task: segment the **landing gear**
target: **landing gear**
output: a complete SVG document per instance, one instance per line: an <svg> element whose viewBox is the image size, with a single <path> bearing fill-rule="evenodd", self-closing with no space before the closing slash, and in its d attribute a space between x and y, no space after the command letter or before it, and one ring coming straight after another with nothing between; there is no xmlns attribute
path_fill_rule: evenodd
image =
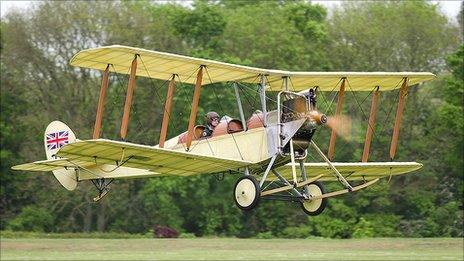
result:
<svg viewBox="0 0 464 261"><path fill-rule="evenodd" d="M113 181L114 179L107 180L103 178L99 179L93 180L91 180L94 185L97 189L99 193L96 197L92 198L94 202L98 202L100 200L105 196L106 196L109 191L109 186Z"/></svg>
<svg viewBox="0 0 464 261"><path fill-rule="evenodd" d="M234 199L236 204L240 209L245 210L250 210L256 207L259 202L261 190L258 182L255 177L249 175L239 178L235 185L234 192Z"/></svg>
<svg viewBox="0 0 464 261"><path fill-rule="evenodd" d="M323 185L319 182L315 182L310 184L307 186L307 192L309 195L309 199L307 200L302 200L301 203L301 207L306 214L308 215L315 216L321 214L325 208L327 204L327 198L323 198L311 200L311 197L317 197L322 195L325 194L325 190Z"/></svg>

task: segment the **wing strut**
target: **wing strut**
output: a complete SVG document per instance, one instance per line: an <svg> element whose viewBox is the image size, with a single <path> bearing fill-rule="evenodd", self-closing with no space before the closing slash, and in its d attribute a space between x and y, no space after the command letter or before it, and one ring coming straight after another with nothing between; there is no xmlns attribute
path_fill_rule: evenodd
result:
<svg viewBox="0 0 464 261"><path fill-rule="evenodd" d="M109 71L110 64L108 64L103 74L102 82L101 87L98 105L97 109L96 118L93 135L93 139L98 139L100 135L101 126L102 124L102 120L104 108L105 101L107 88L108 87Z"/></svg>
<svg viewBox="0 0 464 261"><path fill-rule="evenodd" d="M177 75L173 74L172 78L169 84L168 90L166 98L164 111L162 124L159 142L159 146L160 148L164 148L164 144L166 139L168 126L171 112L173 96L174 96L174 92L176 87L175 76Z"/></svg>
<svg viewBox="0 0 464 261"><path fill-rule="evenodd" d="M330 167L336 175L341 183L349 190L351 191L353 189L352 187L345 178L341 174L331 162L324 154L316 144L311 139L311 144L315 149L318 153L323 159Z"/></svg>
<svg viewBox="0 0 464 261"><path fill-rule="evenodd" d="M401 121L404 108L405 98L407 94L408 82L408 78L404 77L403 83L400 89L399 95L399 99L398 104L396 116L394 128L391 142L390 153L390 158L393 162L394 156L395 156L398 142L398 138L399 134Z"/></svg>
<svg viewBox="0 0 464 261"><path fill-rule="evenodd" d="M138 54L136 54L132 62L131 67L130 75L128 83L128 88L125 101L124 112L121 125L120 135L122 140L125 140L127 134L127 130L131 108L132 100L133 96L133 92L135 88L136 79L137 63L137 58Z"/></svg>
<svg viewBox="0 0 464 261"><path fill-rule="evenodd" d="M344 100L345 92L345 85L346 77L342 78L342 81L338 95L338 98L336 112L336 118L340 117ZM335 144L336 138L336 133L334 129L333 128L331 134L330 139L328 153L328 158L333 161L334 155Z"/></svg>
<svg viewBox="0 0 464 261"><path fill-rule="evenodd" d="M379 86L377 86L375 91L373 94L372 98L370 114L368 122L368 125L366 133L364 148L362 158L362 162L367 162L369 154L372 137L375 125L376 116L376 112L378 99L380 93L379 90Z"/></svg>
<svg viewBox="0 0 464 261"><path fill-rule="evenodd" d="M200 97L202 83L203 71L204 67L205 66L201 65L198 72L195 86L191 112L189 120L188 130L187 137L187 149L188 151L190 147L192 142L193 136L194 127L196 119L198 109L198 105Z"/></svg>

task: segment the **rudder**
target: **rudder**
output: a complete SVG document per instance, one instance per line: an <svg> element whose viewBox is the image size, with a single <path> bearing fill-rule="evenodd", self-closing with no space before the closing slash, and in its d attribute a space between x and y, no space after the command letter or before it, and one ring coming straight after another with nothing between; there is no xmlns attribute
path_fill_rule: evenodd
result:
<svg viewBox="0 0 464 261"><path fill-rule="evenodd" d="M47 127L44 134L44 143L46 155L47 159L56 159L56 154L59 150L59 149L67 144L73 143L76 141L76 137L73 131L64 123L60 121L52 121ZM74 190L77 186L77 175L74 169L70 170L62 169L52 171L55 177L63 187L70 191Z"/></svg>

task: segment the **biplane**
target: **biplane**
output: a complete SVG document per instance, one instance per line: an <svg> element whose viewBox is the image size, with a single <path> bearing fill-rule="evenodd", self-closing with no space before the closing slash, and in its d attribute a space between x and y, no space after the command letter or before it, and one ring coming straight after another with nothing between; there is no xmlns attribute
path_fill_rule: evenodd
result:
<svg viewBox="0 0 464 261"><path fill-rule="evenodd" d="M435 78L434 74L426 72L297 72L257 68L125 46L114 45L83 50L74 55L69 64L73 66L101 71L103 75L92 140L79 140L67 125L59 121L52 121L45 130L44 143L47 159L14 166L13 170L36 171L51 171L62 186L69 190L74 190L79 182L90 180L98 190L97 201L107 194L111 182L116 179L141 178L176 175L185 176L198 174L241 173L234 187L233 197L239 209L248 210L255 208L261 199L293 201L300 205L307 215L318 215L324 210L328 198L347 193L355 192L375 184L379 179L412 172L423 167L419 162L394 162L406 95L409 87ZM327 156L312 138L316 130L331 120L316 107L316 98L319 93L333 91L338 94L334 119L341 116L346 91L373 93L362 158L359 163L333 162L337 130L332 128ZM167 81L167 93L158 145L153 146L130 143L126 139L137 76ZM223 117L210 137L202 137L201 133L205 126L196 124L200 95L203 86L215 83L227 83L234 91L240 118ZM368 162L369 154L376 117L377 102L380 92L399 90L398 102L390 149L390 162ZM110 73L128 75L128 84L118 141L100 138L105 100ZM186 131L167 140L167 131L177 82L185 83L194 88L190 115ZM238 88L239 84L256 85L261 107L246 120ZM340 190L328 192L322 182L340 182ZM309 152L320 158L320 162L305 162ZM271 102L277 109L269 110Z"/></svg>

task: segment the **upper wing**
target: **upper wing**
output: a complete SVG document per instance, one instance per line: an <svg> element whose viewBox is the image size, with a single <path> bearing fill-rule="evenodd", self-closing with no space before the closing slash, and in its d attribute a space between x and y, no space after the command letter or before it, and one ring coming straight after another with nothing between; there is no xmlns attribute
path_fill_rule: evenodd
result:
<svg viewBox="0 0 464 261"><path fill-rule="evenodd" d="M348 91L370 91L378 85L381 92L399 88L404 77L408 77L410 87L415 84L434 79L435 75L428 72L305 72L295 72L279 70L266 69L244 66L197 58L118 45L109 46L89 49L78 52L71 60L71 65L75 66L100 70L105 70L108 64L112 64L111 71L127 75L130 71L132 61L136 54L140 56L138 69L135 75L164 80L171 78L174 74L178 75L182 82L194 84L196 79L192 76L201 65L206 66L209 80L204 80L204 84L233 81L240 82L255 83L259 75L266 75L271 91L281 90L282 77L286 76L291 77L292 91L299 91L318 86L320 91L331 91L335 88L342 78L346 78L349 85Z"/></svg>
<svg viewBox="0 0 464 261"><path fill-rule="evenodd" d="M225 171L232 170L249 165L251 162L235 160L211 156L207 156L185 152L172 150L137 144L102 139L94 140L79 141L65 146L58 151L57 155L66 158L71 162L78 161L88 162L99 165L102 164L121 165L127 167L149 170L161 174L186 175L221 172Z"/></svg>
<svg viewBox="0 0 464 261"><path fill-rule="evenodd" d="M420 169L423 165L416 162L379 162L357 163L339 163L335 162L332 163L343 176L348 180L372 180L378 178L399 175L408 173ZM306 163L304 164L308 177L316 176L322 174L321 181L335 181L338 179L332 174L333 170L325 163ZM290 163L277 169L277 171L286 177L292 177L291 163ZM297 172L299 166L297 164Z"/></svg>

